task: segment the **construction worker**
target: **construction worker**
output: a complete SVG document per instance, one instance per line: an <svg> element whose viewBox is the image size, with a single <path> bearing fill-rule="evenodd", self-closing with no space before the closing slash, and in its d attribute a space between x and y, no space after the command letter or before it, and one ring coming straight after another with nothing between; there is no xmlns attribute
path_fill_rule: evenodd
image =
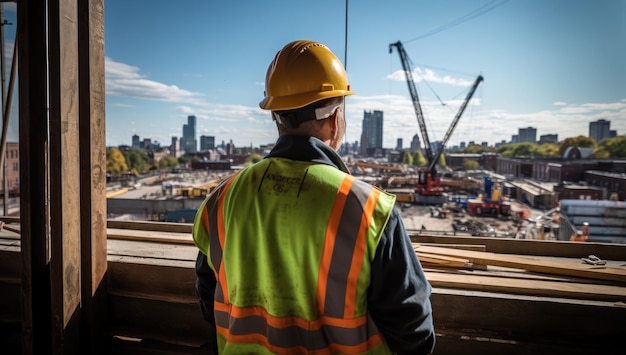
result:
<svg viewBox="0 0 626 355"><path fill-rule="evenodd" d="M431 290L394 204L396 197L353 177L337 153L345 134L344 97L352 94L343 66L337 57L323 44L310 41L296 41L288 44L277 53L266 73L265 96L259 107L270 111L278 129L279 137L273 150L261 161L244 169L215 189L199 208L193 227L193 239L200 250L196 266L198 278L196 286L204 318L215 326L219 353L237 354L262 353L292 354L305 353L334 354L427 354L433 352L435 340L430 300Z"/></svg>

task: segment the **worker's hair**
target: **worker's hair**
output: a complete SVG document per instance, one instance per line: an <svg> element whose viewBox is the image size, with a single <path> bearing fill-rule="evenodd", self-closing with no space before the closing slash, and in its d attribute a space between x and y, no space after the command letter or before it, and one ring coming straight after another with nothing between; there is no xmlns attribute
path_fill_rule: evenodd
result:
<svg viewBox="0 0 626 355"><path fill-rule="evenodd" d="M272 112L273 115L280 133L282 133L286 130L295 130L302 126L307 126L307 128L320 128L323 124L323 120L318 120L316 116L316 109L333 105L337 105L341 103L344 97L334 97L332 98L324 99L313 103L303 107L291 110L275 111Z"/></svg>

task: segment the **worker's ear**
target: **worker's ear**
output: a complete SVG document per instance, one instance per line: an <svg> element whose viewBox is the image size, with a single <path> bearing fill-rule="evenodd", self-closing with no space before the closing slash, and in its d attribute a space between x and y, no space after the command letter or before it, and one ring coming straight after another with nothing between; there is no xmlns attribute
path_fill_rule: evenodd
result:
<svg viewBox="0 0 626 355"><path fill-rule="evenodd" d="M339 119L338 110L336 109L333 113L328 119L330 121L331 127L330 126L331 130L332 139L337 139L336 135L339 134Z"/></svg>

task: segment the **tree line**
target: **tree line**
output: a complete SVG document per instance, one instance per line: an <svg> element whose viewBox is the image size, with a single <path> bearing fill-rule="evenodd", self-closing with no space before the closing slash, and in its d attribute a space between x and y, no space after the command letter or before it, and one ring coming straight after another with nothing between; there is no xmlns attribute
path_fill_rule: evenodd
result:
<svg viewBox="0 0 626 355"><path fill-rule="evenodd" d="M597 144L593 138L580 135L581 136L565 138L560 144L549 144L521 143L503 145L497 148L474 145L455 151L457 153L471 154L494 153L506 157L550 158L561 157L569 147L592 148L594 152L586 159L626 159L626 136L621 136L605 139ZM107 173L114 174L125 173L132 170L143 172L151 170L173 168L184 165L197 158L184 155L178 158L167 156L157 160L153 158L149 151L138 149L132 149L121 151L117 148L106 148ZM405 149L402 153L402 163L411 166L422 167L428 165L428 161L419 150L412 153ZM244 154L249 153L250 157L246 160L248 164L260 161L262 157L250 148L237 148L235 153ZM477 169L479 166L478 162L468 159L464 165L465 170ZM439 158L439 166L446 166L445 157L443 153Z"/></svg>
<svg viewBox="0 0 626 355"><path fill-rule="evenodd" d="M604 139L598 143L592 138L580 135L579 136L566 138L559 144L547 144L526 143L506 144L499 147L485 147L477 145L472 145L465 148L453 151L454 153L471 154L494 153L504 157L549 158L563 157L568 148L572 147L585 148L591 148L594 152L585 159L626 159L626 136L621 136ZM402 163L407 165L421 167L426 166L428 163L421 152L417 151L412 154L406 149L402 154ZM465 160L463 168L466 170L478 169L480 165L477 161L470 159ZM439 157L439 164L445 167L445 156Z"/></svg>

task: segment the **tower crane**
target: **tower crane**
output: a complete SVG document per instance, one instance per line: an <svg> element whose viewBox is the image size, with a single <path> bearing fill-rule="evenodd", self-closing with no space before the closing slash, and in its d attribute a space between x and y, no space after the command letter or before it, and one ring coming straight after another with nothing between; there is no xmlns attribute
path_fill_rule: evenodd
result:
<svg viewBox="0 0 626 355"><path fill-rule="evenodd" d="M478 86L484 79L481 74L477 77L454 119L441 142L441 143L435 155L432 150L419 99L412 74L412 70L408 56L401 42L398 41L389 45L389 52L392 53L394 46L397 49L405 75L407 84L424 144L424 150L428 163L428 167L420 169L416 189L416 202L420 203L439 204L446 202L446 198L443 194L443 190L440 186L440 179L437 175L436 166L439 157L442 153L445 146L457 125L460 118Z"/></svg>

